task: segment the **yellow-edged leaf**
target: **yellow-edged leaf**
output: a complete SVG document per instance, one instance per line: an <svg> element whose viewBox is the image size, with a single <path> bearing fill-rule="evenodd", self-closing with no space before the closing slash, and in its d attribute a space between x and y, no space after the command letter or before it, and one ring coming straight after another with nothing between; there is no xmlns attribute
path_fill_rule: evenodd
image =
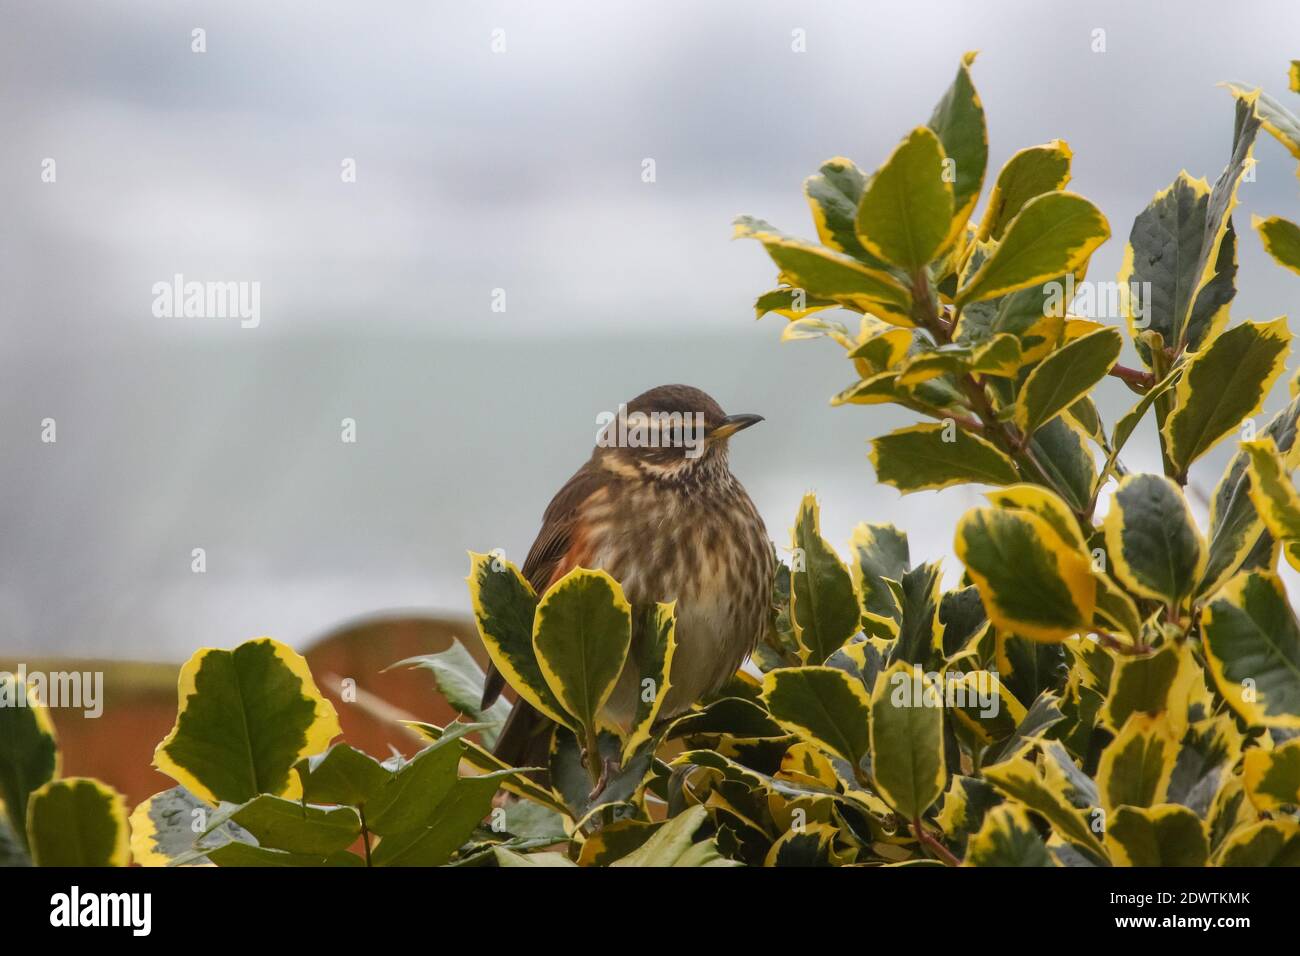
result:
<svg viewBox="0 0 1300 956"><path fill-rule="evenodd" d="M938 137L929 128L919 127L906 137L866 185L857 213L857 234L863 246L875 256L910 273L916 273L938 254L948 234L953 216L953 186L945 180L944 153Z"/></svg>

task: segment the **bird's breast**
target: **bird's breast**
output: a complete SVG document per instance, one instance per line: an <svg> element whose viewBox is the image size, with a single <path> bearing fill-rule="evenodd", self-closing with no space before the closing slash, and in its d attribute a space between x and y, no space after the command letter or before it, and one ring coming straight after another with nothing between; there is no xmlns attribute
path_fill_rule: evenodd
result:
<svg viewBox="0 0 1300 956"><path fill-rule="evenodd" d="M583 522L586 532L586 566L604 569L622 584L627 599L635 606L676 601L676 652L670 679L670 690L660 714L664 717L679 713L726 681L761 637L770 606L773 563L771 548L763 524L744 490L734 481L714 494L686 495L641 487L596 503ZM641 676L626 669L607 707L606 716L625 727L632 722Z"/></svg>

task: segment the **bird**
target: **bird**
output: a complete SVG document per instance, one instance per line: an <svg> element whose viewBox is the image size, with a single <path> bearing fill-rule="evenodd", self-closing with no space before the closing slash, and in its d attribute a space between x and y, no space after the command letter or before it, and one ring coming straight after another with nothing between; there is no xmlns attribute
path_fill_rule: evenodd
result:
<svg viewBox="0 0 1300 956"><path fill-rule="evenodd" d="M676 602L675 653L659 721L679 715L728 681L774 623L773 585L776 566L775 550L757 508L729 467L729 439L765 419L757 414L726 414L716 401L699 388L676 384L653 387L607 414L592 455L557 492L543 514L542 525L520 571L539 595L574 568L603 570L620 583L637 623L655 603ZM514 705L495 744L494 755L512 767L545 767L548 761L552 721L521 698ZM635 713L640 681L635 664L640 627L634 623L631 653L601 716L627 730ZM482 710L492 706L504 689L505 676L491 666L483 689Z"/></svg>

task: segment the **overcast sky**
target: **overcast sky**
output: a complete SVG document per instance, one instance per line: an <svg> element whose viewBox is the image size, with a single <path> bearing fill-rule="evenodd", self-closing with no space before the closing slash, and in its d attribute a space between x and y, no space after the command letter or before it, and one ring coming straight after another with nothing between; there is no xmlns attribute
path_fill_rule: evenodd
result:
<svg viewBox="0 0 1300 956"><path fill-rule="evenodd" d="M733 462L781 544L804 489L822 495L825 531L842 548L856 520L894 520L911 532L916 558L946 555L955 518L977 498L971 488L905 497L874 484L864 440L909 420L891 409L826 407L853 374L831 345L778 343L779 319L752 322L752 298L773 284L773 269L757 244L729 241L732 216L753 212L796 234L813 234L799 184L826 158L843 153L872 170L906 132L926 119L966 49L981 50L973 71L991 127L990 177L1015 149L1060 137L1074 150L1073 185L1108 214L1116 237L1094 256L1092 278L1113 278L1134 215L1183 168L1213 181L1228 156L1233 105L1220 80L1259 83L1284 98L1287 62L1300 54L1300 4L1274 3L863 2L427 3L76 2L12 0L0 30L0 316L5 338L0 354L0 651L183 658L194 648L269 633L300 645L349 617L400 606L464 612L465 549L526 552L549 497L589 453L596 414L654 384L685 380L769 421L736 441ZM1238 319L1292 313L1300 280L1268 261L1247 221L1250 213L1300 216L1295 163L1272 139L1260 138L1256 181L1241 188ZM260 323L155 316L152 287L175 276L260 283ZM1221 448L1194 477L1210 489L1227 452ZM357 444L339 442L341 418L357 419ZM1151 434L1129 464L1156 465ZM206 548L208 573L191 573L192 548ZM1106 387L1103 406L1122 410L1127 393ZM44 418L57 420L58 442L39 441ZM192 52L194 29L205 30L206 53ZM506 312L491 310L494 289L505 289ZM655 160L655 182L642 181L643 160Z"/></svg>

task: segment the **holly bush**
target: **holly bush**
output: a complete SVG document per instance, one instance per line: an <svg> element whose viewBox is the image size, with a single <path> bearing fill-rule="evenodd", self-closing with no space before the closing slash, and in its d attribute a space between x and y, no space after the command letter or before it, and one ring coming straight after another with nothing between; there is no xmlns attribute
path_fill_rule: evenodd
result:
<svg viewBox="0 0 1300 956"><path fill-rule="evenodd" d="M827 338L843 349L855 375L832 405L898 404L924 419L871 441L877 479L906 493L972 483L993 489L957 523L953 547L964 571L957 587L945 590L939 561L913 562L905 533L890 525L859 524L844 556L822 537L816 499L802 501L776 588L777 622L744 669L714 697L680 718L656 719L674 648L671 607L659 607L645 644L628 651L633 616L616 584L598 572L576 571L539 598L509 562L475 555L470 580L481 639L522 697L558 722L549 766L570 839L548 862L605 863L653 840L684 817L710 858L754 865L1300 865L1300 629L1277 571L1279 552L1300 568L1300 498L1290 480L1299 459L1297 395L1258 431L1253 421L1284 369L1291 338L1285 320L1232 322L1238 239L1232 217L1261 126L1300 156L1300 122L1263 94L1238 83L1228 164L1213 184L1182 174L1136 217L1116 280L1088 281L1089 258L1111 236L1107 218L1088 200L1067 190L1072 154L1061 140L1017 151L997 175L978 219L988 153L985 118L967 56L927 123L908 133L873 175L837 156L804 183L818 241L801 240L751 216L736 220L736 236L758 240L776 265L779 285L758 297L756 311L785 317L784 339ZM633 732L620 739L593 715L627 661L643 675L643 708ZM1199 527L1184 493L1192 465L1234 434L1242 439L1212 497L1208 527ZM620 759L622 771L591 807L576 755L593 740ZM1254 223L1270 253L1294 269L1300 261L1297 227L1272 218ZM1132 473L1120 455L1143 427L1155 431L1163 473ZM1108 378L1137 395L1131 409L1107 427L1092 397ZM583 645L543 639L555 615L604 636ZM1140 365L1119 364L1127 336Z"/></svg>
<svg viewBox="0 0 1300 956"><path fill-rule="evenodd" d="M1227 165L1213 184L1182 173L1135 218L1116 280L1088 280L1089 257L1111 234L1104 214L1069 190L1071 151L1061 140L1018 150L995 176L979 216L988 156L986 124L967 55L927 123L910 132L871 176L843 157L829 160L804 184L818 240L799 240L754 217L737 219L735 235L759 241L778 268L778 286L758 297L756 312L785 318L784 340L827 339L844 349L853 377L832 405L898 404L922 420L871 440L877 479L905 493L969 483L991 488L954 529L961 579L947 589L939 560L914 560L904 530L861 523L843 554L823 538L816 499L802 500L774 587L772 626L743 670L684 715L662 715L676 648L674 606L632 607L607 573L577 568L541 595L500 554L472 554L468 586L479 638L519 696L556 722L546 768L508 768L489 751L511 705L478 710L485 675L463 646L401 663L426 670L468 722L408 724L428 744L413 757L380 760L338 741L337 717L298 655L268 638L196 654L182 670L176 727L159 746L154 764L177 783L130 814L98 784L67 782L51 800L58 764L49 725L35 707L0 742L0 784L19 851L57 845L58 827L76 827L85 862L123 863L126 834L140 864L611 866L794 865L1300 865L1300 627L1277 568L1280 557L1300 569L1300 496L1291 479L1299 460L1300 390L1259 429L1253 422L1287 363L1287 321L1232 321L1239 238L1232 219L1261 128L1300 157L1300 122L1281 103L1245 84L1229 84L1235 113ZM1226 440L1237 443L1200 526L1184 492L1196 462ZM643 693L630 729L607 726L601 708L625 666L640 674ZM1277 216L1252 223L1272 257L1300 272L1300 228ZM1120 455L1141 434L1159 443L1161 474L1132 473ZM1100 387L1131 390L1133 406L1108 427L1092 397ZM1138 364L1119 364L1127 338Z"/></svg>

